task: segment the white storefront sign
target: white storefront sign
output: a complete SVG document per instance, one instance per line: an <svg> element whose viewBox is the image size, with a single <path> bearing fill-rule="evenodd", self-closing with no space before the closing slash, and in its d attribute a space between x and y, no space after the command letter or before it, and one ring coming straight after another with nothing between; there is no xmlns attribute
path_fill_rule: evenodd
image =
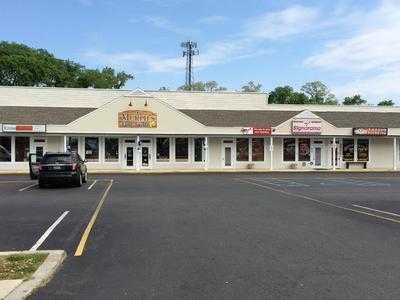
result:
<svg viewBox="0 0 400 300"><path fill-rule="evenodd" d="M292 134L297 135L320 135L322 131L322 123L320 119L294 119L292 122Z"/></svg>
<svg viewBox="0 0 400 300"><path fill-rule="evenodd" d="M26 125L10 124L3 124L2 127L2 131L5 132L42 132L42 133L46 132L46 125L30 125L24 124Z"/></svg>

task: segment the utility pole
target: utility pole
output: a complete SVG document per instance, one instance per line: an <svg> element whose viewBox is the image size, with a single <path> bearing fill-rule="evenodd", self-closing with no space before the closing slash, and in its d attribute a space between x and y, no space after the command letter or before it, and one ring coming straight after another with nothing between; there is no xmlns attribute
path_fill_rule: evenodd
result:
<svg viewBox="0 0 400 300"><path fill-rule="evenodd" d="M190 41L182 42L180 47L184 48L183 55L184 58L186 55L186 72L185 85L191 88L192 84L192 74L193 60L193 56L198 55L199 55L199 51L197 48L197 43L189 40Z"/></svg>

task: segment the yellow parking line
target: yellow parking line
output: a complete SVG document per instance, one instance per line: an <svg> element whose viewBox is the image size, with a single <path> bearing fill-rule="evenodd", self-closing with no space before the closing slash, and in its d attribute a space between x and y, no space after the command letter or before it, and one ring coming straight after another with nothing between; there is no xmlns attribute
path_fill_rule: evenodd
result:
<svg viewBox="0 0 400 300"><path fill-rule="evenodd" d="M95 210L82 236L75 253L74 256L81 256L83 252L90 233L93 226L94 226L96 219L105 200L113 184L113 179L111 179L109 184Z"/></svg>

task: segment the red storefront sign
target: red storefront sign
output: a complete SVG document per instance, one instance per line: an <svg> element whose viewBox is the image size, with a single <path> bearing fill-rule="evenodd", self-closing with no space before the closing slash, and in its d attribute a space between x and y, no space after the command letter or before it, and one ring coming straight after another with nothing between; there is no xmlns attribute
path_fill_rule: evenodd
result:
<svg viewBox="0 0 400 300"><path fill-rule="evenodd" d="M3 124L2 127L2 131L5 132L46 132L46 125L39 125L15 124Z"/></svg>
<svg viewBox="0 0 400 300"><path fill-rule="evenodd" d="M387 136L388 134L388 128L372 127L368 127L364 128L353 128L353 135L372 136Z"/></svg>
<svg viewBox="0 0 400 300"><path fill-rule="evenodd" d="M247 135L266 136L270 136L272 133L272 128L270 127L244 127L246 128L242 128L242 133Z"/></svg>

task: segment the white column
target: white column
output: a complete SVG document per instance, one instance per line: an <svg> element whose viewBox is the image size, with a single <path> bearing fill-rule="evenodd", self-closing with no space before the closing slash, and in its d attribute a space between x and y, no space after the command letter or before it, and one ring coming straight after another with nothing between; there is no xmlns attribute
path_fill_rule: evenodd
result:
<svg viewBox="0 0 400 300"><path fill-rule="evenodd" d="M204 140L204 158L205 164L204 169L207 170L208 170L209 164L209 146L208 141L209 143L208 137L205 137Z"/></svg>
<svg viewBox="0 0 400 300"><path fill-rule="evenodd" d="M270 170L273 170L273 138L271 135L270 140L270 150L269 148L270 152Z"/></svg>
<svg viewBox="0 0 400 300"><path fill-rule="evenodd" d="M333 146L332 155L333 169L335 172L336 168L336 139L334 136L333 141Z"/></svg>
<svg viewBox="0 0 400 300"><path fill-rule="evenodd" d="M397 137L394 137L393 140L393 170L397 171Z"/></svg>
<svg viewBox="0 0 400 300"><path fill-rule="evenodd" d="M140 136L137 136L136 139L136 170L139 171L141 166L141 157L140 153L141 155L140 142Z"/></svg>
<svg viewBox="0 0 400 300"><path fill-rule="evenodd" d="M63 151L66 152L67 150L67 137L65 134L63 137Z"/></svg>

